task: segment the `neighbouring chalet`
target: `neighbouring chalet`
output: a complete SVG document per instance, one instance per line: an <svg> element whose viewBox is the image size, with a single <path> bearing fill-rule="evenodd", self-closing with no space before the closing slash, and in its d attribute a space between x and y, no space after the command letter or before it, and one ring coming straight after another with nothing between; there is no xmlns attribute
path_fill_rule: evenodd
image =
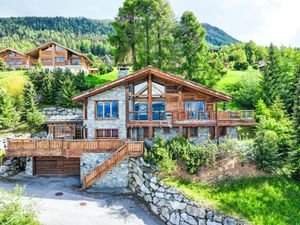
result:
<svg viewBox="0 0 300 225"><path fill-rule="evenodd" d="M134 157L143 155L143 144L145 139L152 139L159 136L167 139L178 136L184 136L197 143L207 140L221 138L225 136L237 137L237 127L242 126L254 126L254 111L220 111L218 107L232 100L232 97L201 85L151 67L147 67L127 76L128 70L120 70L119 79L99 87L94 88L74 97L73 101L83 105L83 116L58 116L49 118L47 122L49 131L48 140L10 140L7 152L8 156L26 156L31 157L33 166L33 174L47 174L51 173L76 174L80 172L83 190L92 185L97 185L101 187L121 187L126 186L128 157Z"/></svg>
<svg viewBox="0 0 300 225"><path fill-rule="evenodd" d="M13 49L9 48L5 48L0 51L0 58L2 58L7 67L7 68L11 69L12 68L19 69L17 68L24 69L29 69L30 64L29 57L25 54Z"/></svg>
<svg viewBox="0 0 300 225"><path fill-rule="evenodd" d="M72 72L77 73L83 70L87 75L89 72L89 68L92 64L92 61L85 55L75 51L62 45L52 41L37 47L27 52L26 55L30 57L31 65L34 66L37 61L40 61L46 71L51 71L55 68L68 69Z"/></svg>

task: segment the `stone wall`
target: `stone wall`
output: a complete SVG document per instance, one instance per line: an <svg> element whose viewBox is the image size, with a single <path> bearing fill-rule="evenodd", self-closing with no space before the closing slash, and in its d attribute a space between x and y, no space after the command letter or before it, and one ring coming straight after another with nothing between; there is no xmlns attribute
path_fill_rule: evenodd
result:
<svg viewBox="0 0 300 225"><path fill-rule="evenodd" d="M91 190L97 190L107 188L126 188L128 185L128 176L129 172L128 163L129 161L127 157L125 160L124 160L112 169L109 171L91 186ZM95 168L101 164L108 158L113 154L109 153L87 153L82 155L81 154L80 163L80 175L81 179L91 171Z"/></svg>
<svg viewBox="0 0 300 225"><path fill-rule="evenodd" d="M164 139L168 140L179 136L179 129L177 128L170 128L170 133L165 133L163 128L154 128L154 137L158 137L158 136Z"/></svg>
<svg viewBox="0 0 300 225"><path fill-rule="evenodd" d="M83 112L81 108L70 108L70 109L62 107L56 106L52 106L54 107L48 107L41 110L41 112L47 116L47 117L56 116L76 115L83 115Z"/></svg>
<svg viewBox="0 0 300 225"><path fill-rule="evenodd" d="M226 136L230 138L238 138L238 128L236 127L226 127Z"/></svg>
<svg viewBox="0 0 300 225"><path fill-rule="evenodd" d="M24 171L26 164L26 158L24 157L18 157L20 158L14 157L16 158L9 158L4 161L2 165L0 165L0 177L6 177L13 176L17 174L22 171Z"/></svg>
<svg viewBox="0 0 300 225"><path fill-rule="evenodd" d="M245 222L239 221L231 217L223 215L212 210L200 206L196 203L186 198L175 188L164 185L163 181L159 181L156 177L149 173L151 167L145 163L142 158L136 158L138 159L131 158L129 164L129 188L141 198L155 215L156 215L168 225L229 225L246 224Z"/></svg>
<svg viewBox="0 0 300 225"><path fill-rule="evenodd" d="M197 144L199 144L203 142L208 141L210 138L210 129L207 127L198 127L198 135L197 137L193 137L189 138L190 140L191 141L192 141Z"/></svg>
<svg viewBox="0 0 300 225"><path fill-rule="evenodd" d="M87 120L84 120L84 124L88 129L88 138L90 139L94 139L95 137L95 129L99 128L103 129L107 128L112 129L119 129L119 139L123 139L127 138L126 125L126 108L125 91L125 87L123 86L119 86L117 87L112 89L88 98L88 116ZM119 117L118 119L106 120L96 120L95 117L95 101L97 101L98 100L118 100L119 102Z"/></svg>

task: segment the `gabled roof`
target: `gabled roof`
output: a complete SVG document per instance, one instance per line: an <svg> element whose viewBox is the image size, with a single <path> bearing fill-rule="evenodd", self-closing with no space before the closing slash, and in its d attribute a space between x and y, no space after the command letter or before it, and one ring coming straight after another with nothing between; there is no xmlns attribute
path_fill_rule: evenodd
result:
<svg viewBox="0 0 300 225"><path fill-rule="evenodd" d="M46 43L30 50L25 54L30 55L31 55L39 51L39 49L47 47L53 44L60 47L65 49L75 54L76 55L78 55L84 58L91 64L93 64L91 60L85 55L81 53L69 48L62 45L53 41Z"/></svg>
<svg viewBox="0 0 300 225"><path fill-rule="evenodd" d="M5 48L1 50L0 49L0 54L4 52L11 52L11 51L16 53L25 57L27 57L27 55L26 54L14 49L10 48Z"/></svg>
<svg viewBox="0 0 300 225"><path fill-rule="evenodd" d="M87 98L103 92L105 91L126 83L126 82L133 81L133 80L138 78L143 75L147 74L151 74L164 80L173 82L178 84L203 93L224 101L228 101L232 100L232 97L223 93L217 91L206 87L197 83L190 81L184 79L175 75L168 73L166 73L158 69L150 67L149 67L142 69L134 73L118 79L102 86L91 89L84 92L72 98L73 102L81 102L85 100Z"/></svg>

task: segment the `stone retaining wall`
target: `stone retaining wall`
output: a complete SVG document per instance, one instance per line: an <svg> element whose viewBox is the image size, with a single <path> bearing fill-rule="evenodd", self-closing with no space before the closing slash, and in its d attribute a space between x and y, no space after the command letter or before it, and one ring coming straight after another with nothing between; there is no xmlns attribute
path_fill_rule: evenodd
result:
<svg viewBox="0 0 300 225"><path fill-rule="evenodd" d="M150 210L168 225L229 225L246 224L245 222L239 221L231 217L223 215L212 210L201 207L194 202L186 198L175 188L164 185L163 181L160 181L154 176L147 171L151 171L151 166L144 163L143 158L130 158L129 165L129 188L141 198L145 201Z"/></svg>
<svg viewBox="0 0 300 225"><path fill-rule="evenodd" d="M116 166L110 170L94 183L89 190L91 191L96 190L94 191L99 191L99 189L103 189L118 188L120 189L128 187L128 173L129 175L128 165L129 159L127 158L121 162ZM100 165L108 158L113 154L110 153L85 153L87 154L82 154L80 160L80 173L81 181L84 176L88 174L95 168Z"/></svg>
<svg viewBox="0 0 300 225"><path fill-rule="evenodd" d="M52 106L54 107L48 107L41 110L41 112L47 116L47 117L56 116L76 115L83 115L83 112L81 108L67 108L56 106Z"/></svg>

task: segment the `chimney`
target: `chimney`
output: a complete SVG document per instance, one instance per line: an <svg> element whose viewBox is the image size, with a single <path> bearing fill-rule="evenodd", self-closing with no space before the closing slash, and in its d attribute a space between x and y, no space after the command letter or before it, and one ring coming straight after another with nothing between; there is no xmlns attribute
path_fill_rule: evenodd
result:
<svg viewBox="0 0 300 225"><path fill-rule="evenodd" d="M121 78L127 76L129 73L129 66L126 64L119 64L118 67L118 78Z"/></svg>

